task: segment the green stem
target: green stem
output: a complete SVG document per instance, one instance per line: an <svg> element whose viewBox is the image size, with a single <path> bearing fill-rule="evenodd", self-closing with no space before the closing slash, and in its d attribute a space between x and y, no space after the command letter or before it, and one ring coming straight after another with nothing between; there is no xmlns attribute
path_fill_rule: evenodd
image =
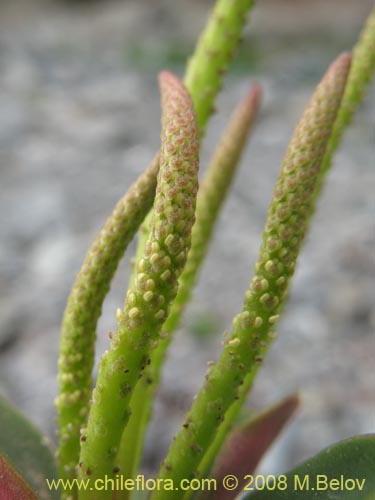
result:
<svg viewBox="0 0 375 500"><path fill-rule="evenodd" d="M168 314L170 305L177 292L177 281L185 264L190 243L196 203L199 141L195 114L190 96L180 80L169 72L162 72L159 78L162 97L162 145L152 224L143 256L138 262L136 279L128 291L123 312L119 315L117 332L111 336L111 347L102 357L86 430L81 435L80 478L89 476L94 480L114 477L118 470L116 458L122 432L128 421L131 411L129 405L132 393L150 359L151 350L157 345L163 323ZM111 491L79 491L79 498L92 500L112 498Z"/></svg>
<svg viewBox="0 0 375 500"><path fill-rule="evenodd" d="M246 376L253 376L262 362L264 354L272 341L274 328L285 300L288 287L307 228L309 216L313 202L313 195L317 177L341 100L350 66L350 55L344 54L335 61L317 88L293 136L285 157L270 206L262 244L253 279L246 293L242 312L234 318L232 333L224 335L224 350L218 362L210 368L203 386L195 399L180 431L173 441L168 454L161 467L159 478L173 480L175 485L198 474L200 462L214 440L216 433L228 410L239 396L239 390ZM152 500L178 500L184 497L184 491L153 491Z"/></svg>

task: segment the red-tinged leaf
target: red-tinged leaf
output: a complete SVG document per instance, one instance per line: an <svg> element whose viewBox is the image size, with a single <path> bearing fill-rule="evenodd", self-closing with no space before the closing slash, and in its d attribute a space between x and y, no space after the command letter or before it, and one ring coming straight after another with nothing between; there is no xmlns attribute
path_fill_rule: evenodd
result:
<svg viewBox="0 0 375 500"><path fill-rule="evenodd" d="M3 456L0 455L0 500L39 500L32 489L24 479Z"/></svg>
<svg viewBox="0 0 375 500"><path fill-rule="evenodd" d="M278 403L257 416L252 418L242 426L236 429L230 434L214 464L210 476L217 480L217 491L206 492L199 496L199 500L229 500L235 498L238 493L243 490L246 480L241 480L245 475L253 473L264 454L276 439L282 429L294 413L299 403L298 395L294 394L285 398ZM227 475L233 475L237 477L239 481L238 487L234 490L230 491L224 489L222 479Z"/></svg>

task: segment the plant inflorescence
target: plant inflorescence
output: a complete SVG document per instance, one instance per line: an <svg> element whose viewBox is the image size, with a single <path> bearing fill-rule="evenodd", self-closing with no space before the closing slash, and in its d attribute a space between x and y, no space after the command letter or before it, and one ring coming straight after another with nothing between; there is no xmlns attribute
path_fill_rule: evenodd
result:
<svg viewBox="0 0 375 500"><path fill-rule="evenodd" d="M196 282L221 207L229 189L260 105L261 93L259 86L252 86L233 114L198 188L199 149L225 72L241 37L247 14L252 6L252 0L218 0L187 68L184 81L166 70L159 75L162 106L161 147L145 172L137 179L118 203L91 247L71 291L62 322L58 378L59 392L56 402L58 421L58 477L64 480L114 478L136 478L153 401L168 348ZM363 97L375 68L375 14L373 10L351 55L345 52L333 62L317 87L291 139L274 188L257 262L240 312L234 317L231 332L224 332L223 349L218 361L210 366L201 389L194 400L161 466L158 477L165 484L178 484L186 478L221 477L227 472L253 471L264 452L297 406L297 396L288 398L242 427L236 427L237 419L269 347L275 337L278 320L287 299L289 285L327 172L343 132ZM133 272L123 308L118 310L116 331L110 334L109 348L101 358L95 386L92 391L96 330L104 300L119 262L128 245L138 232L138 245ZM16 459L0 449L0 469L14 487L6 498L30 498L30 488L12 467ZM214 496L191 490L159 489L151 493L151 500L202 498L234 498L241 488L241 483L230 492L218 489ZM60 493L64 500L129 499L130 491L80 489L72 482L72 487ZM374 447L374 438L353 443L367 450ZM234 459L233 449L240 450ZM374 452L369 459L375 461Z"/></svg>

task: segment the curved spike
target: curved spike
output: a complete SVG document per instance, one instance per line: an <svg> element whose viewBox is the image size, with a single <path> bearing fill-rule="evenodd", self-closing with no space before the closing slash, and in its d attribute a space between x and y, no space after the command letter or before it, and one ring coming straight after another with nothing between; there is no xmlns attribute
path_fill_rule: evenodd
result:
<svg viewBox="0 0 375 500"><path fill-rule="evenodd" d="M237 107L208 167L207 172L198 193L196 213L196 220L192 232L192 243L186 265L180 277L178 293L172 305L170 313L163 327L163 334L159 344L151 356L151 364L146 367L144 376L136 388L132 397L132 414L128 425L122 437L118 458L119 465L126 477L135 477L139 464L142 450L146 427L150 418L153 396L158 385L164 360L174 332L179 323L185 307L189 299L210 242L211 236L221 208L234 176L252 124L256 116L259 107L261 92L259 86L253 85L244 99ZM130 448L133 453L127 453Z"/></svg>
<svg viewBox="0 0 375 500"><path fill-rule="evenodd" d="M84 478L88 470L92 478L101 478L118 469L115 460L121 436L130 415L129 405L132 393L150 357L150 353L158 341L162 325L168 314L170 304L177 292L177 282L185 262L190 243L196 203L199 141L195 114L190 96L180 80L170 72L162 72L159 77L162 99L162 137L161 154L151 230L143 257L138 261L135 281L128 291L124 309L119 318L117 332L112 336L110 349L102 357L84 439L81 444L80 475ZM80 499L110 498L111 492L80 492ZM176 225L175 216L181 223Z"/></svg>
<svg viewBox="0 0 375 500"><path fill-rule="evenodd" d="M151 207L153 202L156 184L156 176L159 166L159 157L156 157L143 174L134 182L125 195L118 203L86 255L83 265L76 278L68 300L63 319L60 340L60 348L58 372L59 395L56 400L59 429L59 442L58 457L60 478L75 478L80 446L79 441L80 430L86 421L92 389L92 370L94 362L94 349L96 334L96 328L104 299L109 290L110 284L120 260L142 221Z"/></svg>
<svg viewBox="0 0 375 500"><path fill-rule="evenodd" d="M336 119L318 176L314 194L314 202L309 216L310 218L314 210L316 201L320 194L327 171L331 164L332 156L340 142L342 134L349 123L358 105L361 101L370 82L375 70L375 52L374 48L375 28L375 9L373 9L368 18L357 43L354 48L353 52L351 65L344 93ZM215 456L220 448L230 427L231 423L235 420L243 405L249 390L252 385L255 373L247 376L239 391L238 399L230 408L223 423L220 427L213 443L200 465L200 471L204 471L209 463L212 461L210 457Z"/></svg>
<svg viewBox="0 0 375 500"><path fill-rule="evenodd" d="M245 379L256 372L273 337L272 333L285 300L287 289L294 270L299 251L307 230L308 217L311 209L315 184L334 122L339 108L350 66L350 56L344 53L331 66L316 90L301 120L296 128L285 157L269 209L263 241L255 268L255 275L246 294L242 312L234 318L232 333L225 339L223 352L217 364L212 366L207 374L205 383L195 399L186 418L187 425L183 426L175 438L159 473L159 478L165 479L170 478L177 484L184 478L193 477L198 473L199 465L214 439L217 431L231 406L238 397L239 390ZM185 493L156 491L151 496L152 500L181 499Z"/></svg>

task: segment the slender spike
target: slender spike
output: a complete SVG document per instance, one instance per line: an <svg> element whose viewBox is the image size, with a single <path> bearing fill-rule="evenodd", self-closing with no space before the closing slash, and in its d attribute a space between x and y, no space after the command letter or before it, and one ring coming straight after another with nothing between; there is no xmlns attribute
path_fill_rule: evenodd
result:
<svg viewBox="0 0 375 500"><path fill-rule="evenodd" d="M254 0L238 0L234 2L230 0L218 0L210 14L204 30L199 39L194 52L187 65L184 82L192 98L196 113L200 136L204 135L207 122L214 111L214 105L215 99L221 88L223 78L241 38L247 15L254 3ZM148 233L152 214L148 215L142 226L144 232ZM137 248L137 255L142 255L144 248L144 238L140 238Z"/></svg>
<svg viewBox="0 0 375 500"><path fill-rule="evenodd" d="M59 361L59 395L56 401L59 426L59 447L58 456L60 477L74 479L79 453L79 431L86 421L92 384L92 369L94 362L94 348L97 322L100 315L103 302L120 259L138 227L151 207L153 200L159 163L159 154L157 154L148 169L130 189L127 195L120 201L88 253L81 271L77 277L69 298L63 321L60 344L61 350ZM197 110L201 136L203 133L207 120L212 112L214 99L221 85L221 80L239 39L247 14L254 0L240 0L235 3L225 0L218 0L217 4L191 60L186 75ZM144 251L141 244L140 255Z"/></svg>
<svg viewBox="0 0 375 500"><path fill-rule="evenodd" d="M150 357L150 353L157 343L163 323L167 317L170 305L177 292L177 282L185 262L190 243L196 203L199 141L195 114L190 96L180 80L169 72L161 72L159 79L162 97L162 145L151 232L147 241L143 258L138 261L136 279L128 292L123 313L119 315L117 332L112 336L110 349L102 357L84 439L81 444L80 467L80 476L85 477L87 473L93 478L102 478L119 471L115 461L122 432L130 416L129 402L133 391ZM111 492L91 492L80 492L79 498L92 500L110 498ZM176 224L175 217L181 222Z"/></svg>
<svg viewBox="0 0 375 500"><path fill-rule="evenodd" d="M86 422L92 388L92 371L94 360L94 349L97 322L100 315L103 302L120 259L143 219L151 207L153 202L156 184L156 176L159 164L159 157L156 157L145 172L134 182L126 194L118 203L91 247L77 276L68 300L63 319L60 343L59 370L58 378L59 394L56 403L59 427L59 447L58 452L59 474L62 479L75 478L80 446L79 441L80 429Z"/></svg>
<svg viewBox="0 0 375 500"><path fill-rule="evenodd" d="M154 393L158 385L161 371L171 339L171 335L178 325L184 309L189 299L210 242L212 233L220 211L233 179L250 131L259 107L261 94L260 87L253 85L244 99L237 107L208 167L205 177L198 193L196 215L196 220L192 232L192 243L187 262L180 279L178 292L167 320L163 327L163 334L159 344L151 356L151 364L146 367L144 376L136 388L132 397L132 414L128 425L123 434L118 458L119 466L125 477L134 477L138 470L145 432L150 416ZM131 449L132 453L127 452Z"/></svg>
<svg viewBox="0 0 375 500"><path fill-rule="evenodd" d="M247 15L254 4L254 0L238 0L234 2L230 0L218 0L210 14L204 30L199 39L194 52L188 63L185 74L184 82L192 98L196 113L200 136L204 135L207 122L214 111L214 105L215 99L221 88L223 78L237 47L240 42ZM148 233L152 214L148 215L142 226L144 232ZM137 248L137 254L142 255L144 248L144 238L140 238Z"/></svg>
<svg viewBox="0 0 375 500"><path fill-rule="evenodd" d="M215 98L221 88L223 77L239 43L246 20L247 14L253 5L253 0L239 0L235 2L228 0L218 0L209 18L206 26L198 42L193 55L188 64L184 80L186 86L192 98L196 112L200 135L203 136L207 122L214 110L214 104ZM132 405L135 417L130 420L129 427L124 433L120 449L120 455L123 467L133 477L137 469L142 448L145 430L150 416L150 402L146 403L146 398L140 398L141 389L138 389L137 394L133 399ZM147 391L154 391L159 380L160 366L164 360L169 341L162 341L160 347L154 354L153 364L149 368L149 373L143 380L142 386L145 386L145 381L152 381ZM145 237L140 237L138 243L136 254L141 256L144 250ZM142 225L141 231L145 234L148 232L152 215L150 213ZM126 451L131 444L132 456ZM174 322L178 318L174 312ZM134 280L134 270L131 279ZM172 331L171 324L169 330Z"/></svg>
<svg viewBox="0 0 375 500"><path fill-rule="evenodd" d="M94 348L97 322L100 315L103 302L120 259L138 227L151 207L155 191L156 177L159 166L159 154L157 154L148 169L133 185L125 196L118 204L86 256L82 269L77 277L69 298L64 316L61 334L58 383L59 387L59 395L56 401L59 426L59 446L58 457L60 477L74 479L79 453L79 431L86 421L92 384L92 369L94 362ZM228 0L219 0L208 22L191 60L186 74L193 100L196 104L201 136L203 134L207 120L212 112L214 99L221 85L221 80L239 39L247 14L254 0L240 0L233 4ZM143 250L142 244L140 252L142 256ZM75 499L77 494L72 492Z"/></svg>
<svg viewBox="0 0 375 500"><path fill-rule="evenodd" d="M350 122L356 109L360 103L374 74L375 68L375 9L373 9L369 16L361 33L358 41L353 50L352 61L344 93L336 120L327 147L320 171L318 175L316 188L314 194L314 207L322 189L326 174L330 167L333 155L340 141L345 128ZM245 401L254 379L255 373L250 373L245 379L239 391L238 399L230 408L223 423L220 427L213 443L203 460L200 466L200 471L203 472L211 461L213 456L216 456L224 441L232 422L236 419ZM310 213L310 218L314 210L313 208Z"/></svg>
<svg viewBox="0 0 375 500"><path fill-rule="evenodd" d="M190 60L185 75L184 81L192 97L196 111L200 133L203 135L207 121L214 109L214 100L221 88L223 75L226 71L229 63L240 41L243 28L246 21L247 14L253 4L253 0L218 0L212 12L207 25L198 42L194 54Z"/></svg>
<svg viewBox="0 0 375 500"><path fill-rule="evenodd" d="M243 101L239 105L235 111L207 170L197 202L197 221L193 228L192 239L192 247L189 253L187 264L180 279L179 290L164 329L165 333L169 335L175 330L180 321L182 311L190 299L191 292L195 284L199 270L206 254L219 212L227 195L239 163L252 125L259 108L260 100L260 90L259 86L253 86L250 90Z"/></svg>
<svg viewBox="0 0 375 500"><path fill-rule="evenodd" d="M264 354L272 341L274 328L283 305L299 252L307 230L309 215L313 202L313 195L317 177L341 100L350 66L350 56L344 53L331 66L316 90L292 138L285 157L270 206L262 244L253 279L246 293L242 312L234 318L232 333L225 336L223 353L217 363L210 368L203 386L194 401L182 428L173 441L168 454L161 467L159 479L171 479L177 484L184 478L194 477L199 471L199 465L214 439L217 431L227 412L238 396L239 389L244 382L245 375L255 373L262 362ZM184 497L184 492L154 491L151 500L178 500Z"/></svg>
<svg viewBox="0 0 375 500"><path fill-rule="evenodd" d="M327 149L323 162L321 172L319 175L316 193L319 194L322 187L325 176L331 165L333 155L340 143L343 134L346 128L350 123L356 110L363 99L367 89L375 73L375 7L370 14L359 37L359 39L352 52L352 63L346 87L340 108Z"/></svg>

